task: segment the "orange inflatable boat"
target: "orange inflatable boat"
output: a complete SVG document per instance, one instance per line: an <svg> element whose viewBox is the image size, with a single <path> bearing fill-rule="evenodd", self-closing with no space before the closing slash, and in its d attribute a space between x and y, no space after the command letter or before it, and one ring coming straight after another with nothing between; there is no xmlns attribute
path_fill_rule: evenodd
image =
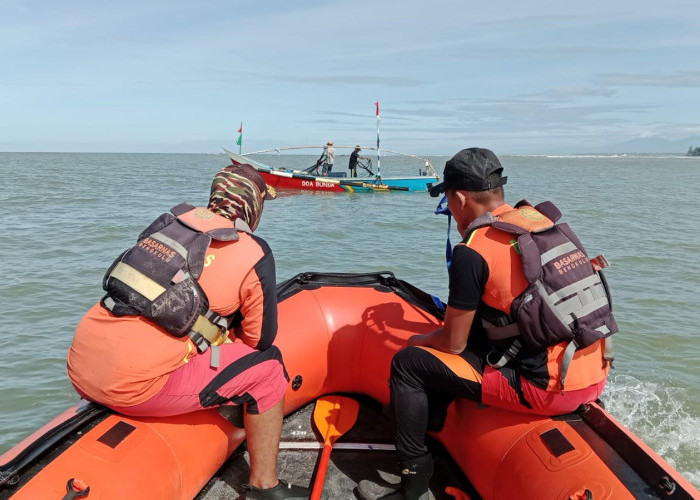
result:
<svg viewBox="0 0 700 500"><path fill-rule="evenodd" d="M443 430L432 435L469 485L469 490L447 488L452 497L443 492L446 484L434 484L438 497L501 499L628 499L651 498L678 499L700 498L700 492L652 450L607 413L600 404L592 403L574 413L552 418L512 413L458 399L450 406ZM233 467L226 462L245 439L244 433L214 410L167 418L134 418L118 415L98 405L84 403L71 408L0 457L0 498L27 499L178 499L205 498L201 492L221 467ZM391 357L416 333L429 333L439 325L444 312L440 301L387 272L363 274L328 274L304 273L278 285L279 309L278 342L291 380L285 399L285 413L292 415L324 394L343 393L387 404L389 399L388 381ZM354 498L352 487L330 498ZM371 455L361 461L372 465Z"/></svg>

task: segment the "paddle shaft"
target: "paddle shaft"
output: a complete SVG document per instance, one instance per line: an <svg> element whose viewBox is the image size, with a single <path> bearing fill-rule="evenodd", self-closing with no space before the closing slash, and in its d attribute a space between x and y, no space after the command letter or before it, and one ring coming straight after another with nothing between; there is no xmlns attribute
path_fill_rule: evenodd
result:
<svg viewBox="0 0 700 500"><path fill-rule="evenodd" d="M314 411L313 419L324 440L324 444L311 495L311 500L320 500L331 453L333 445L338 438L351 429L356 421L359 409L359 403L352 398L337 395L333 396L326 396L318 399Z"/></svg>
<svg viewBox="0 0 700 500"><path fill-rule="evenodd" d="M332 449L332 443L325 443L318 468L316 477L310 498L312 500L320 500L325 480L327 470Z"/></svg>

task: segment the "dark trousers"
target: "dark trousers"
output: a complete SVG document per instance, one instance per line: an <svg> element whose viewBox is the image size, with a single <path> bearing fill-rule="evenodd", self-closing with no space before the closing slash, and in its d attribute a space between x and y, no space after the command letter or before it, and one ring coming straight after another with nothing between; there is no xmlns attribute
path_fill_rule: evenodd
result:
<svg viewBox="0 0 700 500"><path fill-rule="evenodd" d="M481 401L481 378L484 362L480 356L468 350L458 355L446 355L455 357L457 362L463 365L465 360L471 366L472 372L465 375L464 371L459 371L464 377L458 376L453 369L428 350L418 347L408 347L396 353L392 361L390 383L392 408L395 415L397 458L400 462L413 460L425 454L425 433L429 430L439 430L444 422L448 405L456 397L463 397L478 401Z"/></svg>

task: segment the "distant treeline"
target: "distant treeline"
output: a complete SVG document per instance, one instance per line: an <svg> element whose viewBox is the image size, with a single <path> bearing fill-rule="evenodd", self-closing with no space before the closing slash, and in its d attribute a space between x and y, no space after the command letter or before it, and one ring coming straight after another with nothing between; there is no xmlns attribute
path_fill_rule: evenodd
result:
<svg viewBox="0 0 700 500"><path fill-rule="evenodd" d="M686 155L689 156L700 156L700 147L695 147L695 148L691 146L691 148L690 146Z"/></svg>

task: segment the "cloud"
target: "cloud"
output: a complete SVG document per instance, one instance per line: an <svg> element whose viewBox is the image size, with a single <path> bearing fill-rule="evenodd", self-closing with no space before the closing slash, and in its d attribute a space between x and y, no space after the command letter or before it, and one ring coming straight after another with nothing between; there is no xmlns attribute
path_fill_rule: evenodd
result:
<svg viewBox="0 0 700 500"><path fill-rule="evenodd" d="M615 73L611 73L602 75L595 80L602 86L614 86L618 87L633 86L662 87L678 88L683 87L691 88L700 87L700 71L693 71L689 72L681 72L665 75L643 74Z"/></svg>
<svg viewBox="0 0 700 500"><path fill-rule="evenodd" d="M524 100L528 99L546 101L569 101L577 98L588 97L611 97L615 95L617 91L613 89L601 87L561 87L549 89L540 93L523 94L518 97Z"/></svg>
<svg viewBox="0 0 700 500"><path fill-rule="evenodd" d="M374 85L378 86L393 87L417 87L425 84L426 81L404 77L381 76L352 74L336 74L325 76L305 76L283 75L268 77L269 80L277 82L284 81L295 83L303 83L325 85L347 85L370 86Z"/></svg>

